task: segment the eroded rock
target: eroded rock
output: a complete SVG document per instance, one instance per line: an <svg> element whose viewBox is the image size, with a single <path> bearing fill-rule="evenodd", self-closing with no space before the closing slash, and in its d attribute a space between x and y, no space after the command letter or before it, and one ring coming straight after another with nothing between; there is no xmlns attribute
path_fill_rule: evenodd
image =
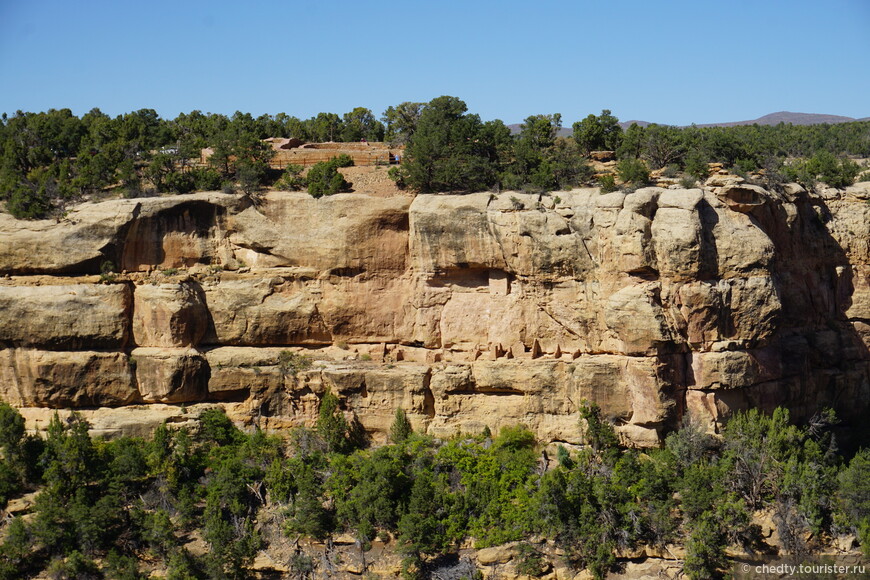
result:
<svg viewBox="0 0 870 580"><path fill-rule="evenodd" d="M82 407L220 401L240 423L278 429L315 423L320 399L328 388L338 395L349 420L356 418L375 441L385 441L396 408L403 408L417 431L446 436L522 423L545 441L582 442L578 410L584 398L598 403L626 442L653 446L688 413L715 431L736 410L753 406L768 410L784 404L800 419L829 404L845 415L862 413L870 400L870 222L864 185L820 197L795 186L770 192L724 175L713 175L704 189L644 188L631 193L579 189L546 196L513 192L382 198L347 193L318 200L301 193L270 192L255 206L243 196L212 193L106 202L76 208L61 222L19 222L0 215L1 272L16 274L0 283L0 397L24 407ZM97 276L72 278L72 273L96 274L107 260L115 266L117 284L97 285Z"/></svg>

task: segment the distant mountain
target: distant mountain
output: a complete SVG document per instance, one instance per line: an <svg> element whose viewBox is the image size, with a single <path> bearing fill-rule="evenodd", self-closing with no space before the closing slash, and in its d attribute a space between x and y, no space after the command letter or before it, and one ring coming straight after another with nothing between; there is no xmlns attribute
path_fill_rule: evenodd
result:
<svg viewBox="0 0 870 580"><path fill-rule="evenodd" d="M564 137L568 137L573 135L573 129L571 125L567 127L563 127L558 131L557 136ZM521 132L522 124L520 123L516 123L507 125L512 135L518 134Z"/></svg>
<svg viewBox="0 0 870 580"><path fill-rule="evenodd" d="M781 111L763 116L754 120L732 122L714 123L698 125L700 127L709 127L720 126L725 127L756 124L761 125L776 125L780 123L799 125L832 124L857 121L858 119L844 116L821 114L812 114Z"/></svg>
<svg viewBox="0 0 870 580"><path fill-rule="evenodd" d="M780 123L799 125L832 124L860 121L870 121L870 117L856 118L834 115L802 113L782 111L762 116L753 120L700 124L696 126L701 127L727 127L756 124L761 125L776 125ZM618 123L624 129L635 123L643 128L653 123L640 120L629 120ZM568 126L561 129L557 135L561 136L571 136L573 132L572 127ZM521 123L507 125L512 134L518 134L521 130Z"/></svg>
<svg viewBox="0 0 870 580"><path fill-rule="evenodd" d="M633 124L636 124L641 127L645 127L653 123L648 122L640 120L631 120L627 121L621 122L618 124L624 129L626 129Z"/></svg>

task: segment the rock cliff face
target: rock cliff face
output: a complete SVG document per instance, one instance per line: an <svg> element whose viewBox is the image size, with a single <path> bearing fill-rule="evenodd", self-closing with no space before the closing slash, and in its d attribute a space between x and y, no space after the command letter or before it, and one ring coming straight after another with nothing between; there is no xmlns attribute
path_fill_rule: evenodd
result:
<svg viewBox="0 0 870 580"><path fill-rule="evenodd" d="M689 190L648 188L629 193L583 189L543 196L514 193L375 198L360 194L343 194L316 200L304 193L271 193L255 205L238 196L217 193L84 204L60 221L24 222L0 214L0 398L39 418L42 408L84 408L96 419L113 415L102 407L129 406L146 423L152 408L165 419L169 403L223 402L237 419L273 428L313 423L321 394L331 388L376 440L384 438L396 408L404 407L416 430L443 435L523 422L543 440L579 441L578 406L584 398L598 403L627 442L653 446L687 414L716 429L735 408L787 406L802 419L829 405L847 419L862 415L870 398L870 187L863 185L814 195L792 185L780 193L740 184ZM280 360L285 350L307 354L315 363L296 373ZM116 276L98 276L105 261L124 271Z"/></svg>

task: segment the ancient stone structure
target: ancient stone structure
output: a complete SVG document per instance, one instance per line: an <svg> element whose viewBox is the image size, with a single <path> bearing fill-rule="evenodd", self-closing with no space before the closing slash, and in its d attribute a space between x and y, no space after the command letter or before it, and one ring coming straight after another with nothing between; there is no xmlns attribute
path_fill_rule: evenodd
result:
<svg viewBox="0 0 870 580"><path fill-rule="evenodd" d="M179 403L222 402L236 420L272 428L313 423L321 394L331 388L376 440L385 438L396 407L404 407L416 430L443 435L523 423L545 441L579 441L578 408L584 398L598 403L625 440L641 446L655 445L688 414L715 430L735 408L786 406L802 419L829 405L848 421L861 416L870 400L870 191L867 183L814 195L792 185L779 192L734 183L692 190L647 188L630 193L581 189L541 196L518 193L373 197L358 193L314 199L304 193L270 193L257 205L237 195L214 193L84 204L58 221L27 222L0 215L0 394L32 420L44 420L46 408L83 408L106 433L179 415ZM306 354L314 364L298 371L281 364L283 350ZM100 275L110 261L117 273Z"/></svg>

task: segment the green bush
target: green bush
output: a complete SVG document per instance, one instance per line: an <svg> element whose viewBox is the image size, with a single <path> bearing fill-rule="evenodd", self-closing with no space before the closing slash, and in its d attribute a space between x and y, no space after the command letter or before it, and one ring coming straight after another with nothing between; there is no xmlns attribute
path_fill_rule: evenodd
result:
<svg viewBox="0 0 870 580"><path fill-rule="evenodd" d="M236 177L240 188L247 194L253 193L261 188L265 182L269 171L269 164L265 161L254 159L243 159L236 162Z"/></svg>
<svg viewBox="0 0 870 580"><path fill-rule="evenodd" d="M328 388L321 399L316 428L318 433L326 443L329 452L349 453L359 446L360 442L354 428L355 426L347 422L339 406L339 399Z"/></svg>
<svg viewBox="0 0 870 580"><path fill-rule="evenodd" d="M609 193L617 190L618 189L614 175L610 174L604 174L599 179L599 186L601 190L601 193Z"/></svg>
<svg viewBox="0 0 870 580"><path fill-rule="evenodd" d="M240 443L244 438L244 434L235 427L232 422L221 409L215 408L204 410L199 418L200 422L200 431L199 436L202 441L211 442L221 446Z"/></svg>
<svg viewBox="0 0 870 580"><path fill-rule="evenodd" d="M395 182L396 186L400 189L405 189L409 185L407 184L408 172L401 166L393 166L388 171L388 177Z"/></svg>
<svg viewBox="0 0 870 580"><path fill-rule="evenodd" d="M838 496L842 512L848 525L857 533L864 553L870 555L870 449L862 449L854 457L847 467L839 475L839 485Z"/></svg>
<svg viewBox="0 0 870 580"><path fill-rule="evenodd" d="M283 174L275 184L275 188L287 191L300 191L305 185L305 179L301 175L304 169L303 166L295 164L290 164L285 169Z"/></svg>
<svg viewBox="0 0 870 580"><path fill-rule="evenodd" d="M539 577L546 573L549 566L541 553L530 544L524 542L517 546L516 561L517 559L516 569L519 574L534 577Z"/></svg>
<svg viewBox="0 0 870 580"><path fill-rule="evenodd" d="M196 189L196 182L194 177L191 173L171 172L164 176L164 188L177 194L184 194L192 192Z"/></svg>
<svg viewBox="0 0 870 580"><path fill-rule="evenodd" d="M686 556L684 564L684 572L691 580L705 580L722 577L722 571L727 565L727 560L725 554L725 546L727 542L718 525L711 516L701 520L695 525L686 542Z"/></svg>
<svg viewBox="0 0 870 580"><path fill-rule="evenodd" d="M642 160L638 159L627 158L618 162L617 171L620 179L625 183L630 183L634 185L644 185L650 182L649 170L646 165Z"/></svg>
<svg viewBox="0 0 870 580"><path fill-rule="evenodd" d="M294 376L299 372L310 368L312 364L311 358L303 354L296 353L291 351L284 350L279 353L278 360L278 366L282 373L286 375Z"/></svg>
<svg viewBox="0 0 870 580"><path fill-rule="evenodd" d="M709 176L709 168L707 156L702 152L698 150L692 150L685 156L685 164L684 171L690 176L702 181L706 180Z"/></svg>
<svg viewBox="0 0 870 580"><path fill-rule="evenodd" d="M333 195L340 192L349 190L351 184L345 180L342 174L338 172L338 168L351 166L354 162L347 154L332 158L328 161L315 164L309 172L306 180L309 193L312 197L319 198L325 195Z"/></svg>
<svg viewBox="0 0 870 580"><path fill-rule="evenodd" d="M217 171L207 168L198 168L193 170L189 173L193 178L195 185L195 189L198 191L216 191L221 189L221 176Z"/></svg>
<svg viewBox="0 0 870 580"><path fill-rule="evenodd" d="M52 208L50 200L39 192L28 191L26 188L20 187L12 191L7 200L6 208L9 213L18 219L42 219L48 216Z"/></svg>
<svg viewBox="0 0 870 580"><path fill-rule="evenodd" d="M813 187L817 180L835 188L844 188L853 184L861 169L855 162L847 158L839 159L830 152L822 150L817 152L810 158L802 161L798 161L783 167L783 174L785 178L797 182L806 187Z"/></svg>
<svg viewBox="0 0 870 580"><path fill-rule="evenodd" d="M685 176L680 179L679 184L682 188L686 189L690 189L696 187L697 183L696 179L691 176Z"/></svg>
<svg viewBox="0 0 870 580"><path fill-rule="evenodd" d="M754 171L758 170L758 165L754 159L737 159L734 164L733 169L739 174L745 174Z"/></svg>

